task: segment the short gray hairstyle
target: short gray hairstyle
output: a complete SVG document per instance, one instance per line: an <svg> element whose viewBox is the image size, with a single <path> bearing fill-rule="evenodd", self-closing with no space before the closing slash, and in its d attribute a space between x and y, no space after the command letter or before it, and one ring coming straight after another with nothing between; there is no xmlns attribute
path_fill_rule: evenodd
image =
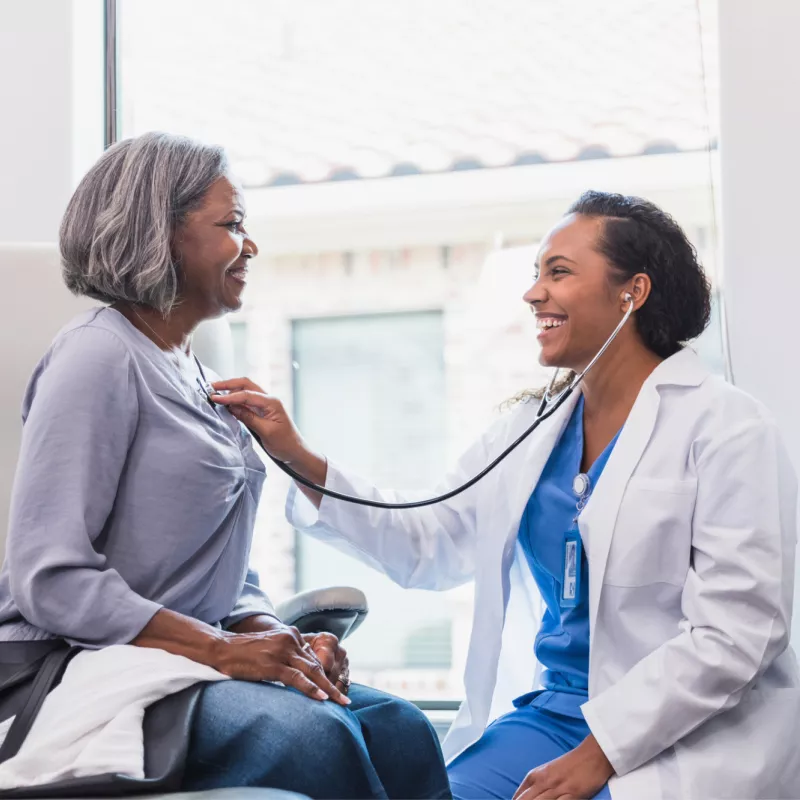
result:
<svg viewBox="0 0 800 800"><path fill-rule="evenodd" d="M64 281L72 293L88 296L105 302L126 301L151 307L166 316L177 303L181 279L171 246L174 233L188 213L200 207L208 190L228 169L228 160L223 149L180 136L154 132L123 141L109 148L81 181L69 203L61 224L59 239Z"/></svg>

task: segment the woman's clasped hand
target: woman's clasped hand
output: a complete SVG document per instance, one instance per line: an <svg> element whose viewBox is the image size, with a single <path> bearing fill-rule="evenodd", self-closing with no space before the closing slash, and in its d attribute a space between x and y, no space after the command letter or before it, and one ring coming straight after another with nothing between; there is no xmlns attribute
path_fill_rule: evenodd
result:
<svg viewBox="0 0 800 800"><path fill-rule="evenodd" d="M235 679L254 681L276 681L293 688L314 699L322 701L329 699L344 706L351 704L344 691L349 681L346 651L340 646L337 638L331 634L314 634L303 636L295 627L277 624L272 629L249 632L226 632L218 640L213 661L219 671Z"/></svg>

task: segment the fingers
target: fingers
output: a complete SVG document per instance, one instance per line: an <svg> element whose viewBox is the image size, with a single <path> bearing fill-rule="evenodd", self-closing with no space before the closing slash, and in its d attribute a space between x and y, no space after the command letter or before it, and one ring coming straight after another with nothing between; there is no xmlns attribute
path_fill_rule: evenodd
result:
<svg viewBox="0 0 800 800"><path fill-rule="evenodd" d="M237 405L232 405L228 407L229 412L236 418L246 424L252 420L257 418L256 414L245 406Z"/></svg>
<svg viewBox="0 0 800 800"><path fill-rule="evenodd" d="M575 796L564 787L563 782L546 777L540 767L530 772L526 777L515 794L512 800L575 800Z"/></svg>
<svg viewBox="0 0 800 800"><path fill-rule="evenodd" d="M335 683L336 687L345 695L348 695L351 683L349 673L349 663L346 659Z"/></svg>
<svg viewBox="0 0 800 800"><path fill-rule="evenodd" d="M262 392L246 389L233 391L226 395L216 394L211 395L211 399L218 404L227 406L236 405L244 405L248 406L252 409L262 409L266 410L272 408L277 401Z"/></svg>
<svg viewBox="0 0 800 800"><path fill-rule="evenodd" d="M320 662L328 678L340 692L343 695L347 696L350 685L348 656L346 650L339 644L339 640L334 634L327 633L308 634L303 637L306 641L306 647L311 647L315 655Z"/></svg>
<svg viewBox="0 0 800 800"><path fill-rule="evenodd" d="M344 706L351 704L349 700L328 678L320 663L316 660L312 661L301 653L297 653L289 661L290 668L300 672L309 681L313 684L318 691L309 695L321 699L329 699ZM295 688L299 688L296 683L292 683ZM309 694L308 690L303 693Z"/></svg>
<svg viewBox="0 0 800 800"><path fill-rule="evenodd" d="M339 680L340 677L345 679L344 683L349 684L349 662L346 651L342 647L337 653L335 662L329 675L331 675L335 683Z"/></svg>
<svg viewBox="0 0 800 800"><path fill-rule="evenodd" d="M295 627L283 626L278 629L255 633L235 633L226 638L215 665L221 672L232 677L245 680L256 680L279 681L318 701L331 700L345 707L351 703L341 689L330 680L312 648Z"/></svg>
<svg viewBox="0 0 800 800"><path fill-rule="evenodd" d="M534 789L536 781L536 773L531 770L525 778L511 800L530 800L538 794L538 791L530 791Z"/></svg>
<svg viewBox="0 0 800 800"><path fill-rule="evenodd" d="M248 377L237 378L217 381L212 383L213 388L219 391L230 391L249 390L263 393L263 390Z"/></svg>
<svg viewBox="0 0 800 800"><path fill-rule="evenodd" d="M286 667L284 671L280 674L279 679L285 686L292 687L311 698L320 701L324 701L329 699L329 695L324 692L299 669Z"/></svg>
<svg viewBox="0 0 800 800"><path fill-rule="evenodd" d="M332 681L340 674L341 662L347 655L339 646L338 638L332 634L328 633L320 633L306 637L306 641L312 648L315 655L322 665L324 670ZM335 668L339 666L338 670Z"/></svg>
<svg viewBox="0 0 800 800"><path fill-rule="evenodd" d="M523 796L521 800L578 800L572 794L561 794L556 790L549 790L537 795L535 795L530 791Z"/></svg>

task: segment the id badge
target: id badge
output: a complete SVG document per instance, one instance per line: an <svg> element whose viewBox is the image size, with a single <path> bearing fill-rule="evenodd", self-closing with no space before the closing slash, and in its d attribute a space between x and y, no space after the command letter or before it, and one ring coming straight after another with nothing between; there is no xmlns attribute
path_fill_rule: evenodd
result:
<svg viewBox="0 0 800 800"><path fill-rule="evenodd" d="M564 554L560 603L561 608L571 608L576 606L580 600L581 588L582 543L580 532L575 528L565 534L564 543Z"/></svg>

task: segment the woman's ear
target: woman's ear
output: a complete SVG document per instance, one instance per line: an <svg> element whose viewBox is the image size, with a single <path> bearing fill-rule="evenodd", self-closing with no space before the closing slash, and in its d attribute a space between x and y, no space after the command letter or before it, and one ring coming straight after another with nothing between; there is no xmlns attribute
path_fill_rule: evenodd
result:
<svg viewBox="0 0 800 800"><path fill-rule="evenodd" d="M641 273L634 276L629 283L628 287L621 297L623 304L623 311L626 311L632 298L634 305L634 310L637 310L643 306L650 294L652 287L651 279L648 275Z"/></svg>

